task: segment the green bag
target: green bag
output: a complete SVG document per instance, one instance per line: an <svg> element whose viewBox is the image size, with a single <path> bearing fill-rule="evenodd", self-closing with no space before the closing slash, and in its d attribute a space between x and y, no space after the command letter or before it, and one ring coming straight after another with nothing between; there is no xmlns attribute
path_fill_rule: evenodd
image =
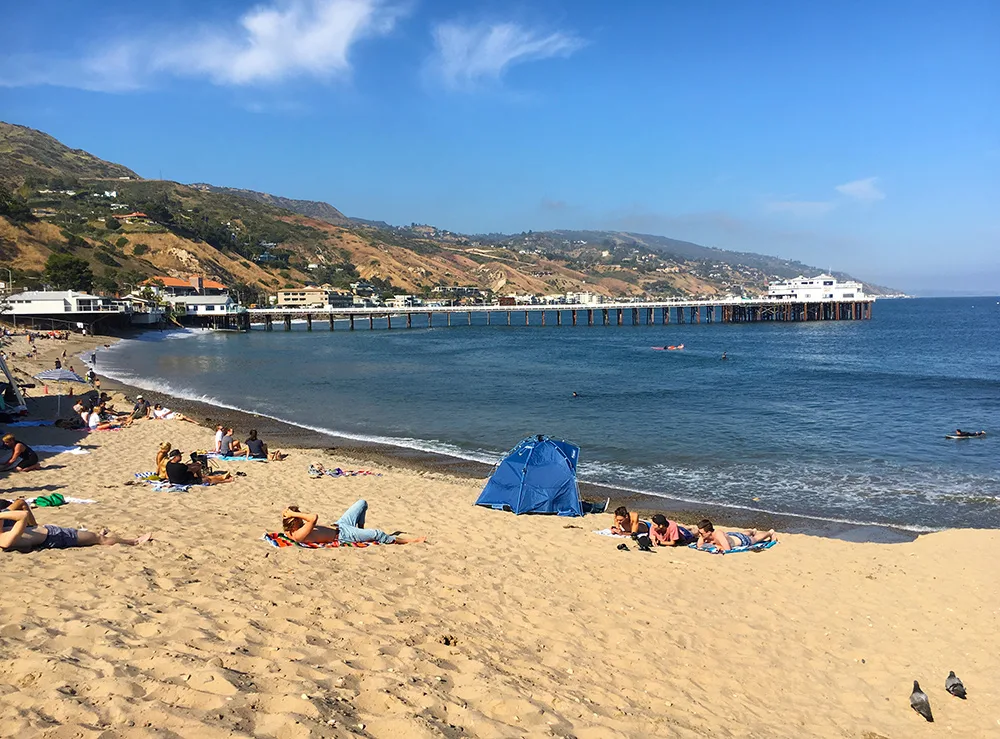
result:
<svg viewBox="0 0 1000 739"><path fill-rule="evenodd" d="M47 496L40 496L36 497L34 503L35 507L58 507L66 504L64 496L59 493L54 493Z"/></svg>

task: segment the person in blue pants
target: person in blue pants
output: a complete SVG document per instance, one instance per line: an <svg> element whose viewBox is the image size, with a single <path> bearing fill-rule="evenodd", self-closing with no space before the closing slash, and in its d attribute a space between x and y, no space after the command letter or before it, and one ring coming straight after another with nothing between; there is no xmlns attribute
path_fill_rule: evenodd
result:
<svg viewBox="0 0 1000 739"><path fill-rule="evenodd" d="M299 543L314 543L321 544L339 542L343 544L376 542L382 544L392 544L423 543L426 537L406 537L390 535L380 529L365 528L365 520L368 508L367 502L362 499L353 504L337 521L334 526L323 526L318 524L318 514L301 512L298 506L290 506L282 513L282 527L285 534Z"/></svg>

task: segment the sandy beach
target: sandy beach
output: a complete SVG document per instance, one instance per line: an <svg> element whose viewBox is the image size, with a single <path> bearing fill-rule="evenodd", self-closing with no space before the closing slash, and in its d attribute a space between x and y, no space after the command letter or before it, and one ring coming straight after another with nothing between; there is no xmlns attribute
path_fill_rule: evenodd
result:
<svg viewBox="0 0 1000 739"><path fill-rule="evenodd" d="M181 421L139 421L127 430L87 434L48 427L10 429L29 444L79 444L88 454L42 455L45 470L2 476L0 498L58 493L98 501L35 511L39 522L155 537L143 546L4 553L0 677L0 724L3 735L22 737L579 737L911 737L1000 735L1000 675L992 662L1000 649L1000 593L994 560L1000 550L1000 531L944 531L901 543L860 543L800 534L782 534L780 545L759 554L716 556L691 550L617 551L618 540L594 535L611 517L518 517L473 506L484 481L392 465L357 450L290 449L287 462L228 462L225 469L247 473L232 484L164 494L134 483L133 473L152 470L156 447L165 440L186 452L212 446L212 430ZM279 528L282 508L293 503L331 523L359 497L370 502L369 525L428 537L428 544L313 550L270 547L260 537ZM26 376L49 366L66 344L43 340L38 360L10 362ZM914 678L929 696L937 722L929 725L908 706ZM377 475L309 479L306 467L316 461L349 470L370 470ZM949 669L963 678L970 698L963 702L943 690ZM29 400L33 418L52 418L54 395ZM88 339L73 337L69 355L85 350ZM23 337L6 349L23 354Z"/></svg>

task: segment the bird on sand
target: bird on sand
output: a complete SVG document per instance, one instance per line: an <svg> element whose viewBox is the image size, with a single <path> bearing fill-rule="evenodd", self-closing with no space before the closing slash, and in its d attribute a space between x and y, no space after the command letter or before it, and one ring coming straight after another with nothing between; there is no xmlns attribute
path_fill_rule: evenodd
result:
<svg viewBox="0 0 1000 739"><path fill-rule="evenodd" d="M945 683L946 690L951 694L964 700L967 698L966 690L964 685L961 680L957 677L954 671L950 671Z"/></svg>
<svg viewBox="0 0 1000 739"><path fill-rule="evenodd" d="M910 697L910 706L930 723L934 721L929 702L928 697L920 688L918 681L915 680L913 684L913 691Z"/></svg>

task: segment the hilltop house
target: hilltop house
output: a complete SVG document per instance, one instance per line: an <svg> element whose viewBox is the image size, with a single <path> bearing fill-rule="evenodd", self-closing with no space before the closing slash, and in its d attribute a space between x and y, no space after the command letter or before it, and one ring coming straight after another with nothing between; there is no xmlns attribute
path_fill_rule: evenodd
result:
<svg viewBox="0 0 1000 739"><path fill-rule="evenodd" d="M144 213L138 211L134 211L127 214L118 214L112 215L115 219L123 223L129 224L134 223L150 223L149 217Z"/></svg>
<svg viewBox="0 0 1000 739"><path fill-rule="evenodd" d="M230 296L227 287L221 283L201 276L192 276L187 280L166 276L156 276L145 281L139 286L143 289L149 289L153 294L172 306L175 314L182 312L188 316L213 316L237 311L239 307Z"/></svg>

